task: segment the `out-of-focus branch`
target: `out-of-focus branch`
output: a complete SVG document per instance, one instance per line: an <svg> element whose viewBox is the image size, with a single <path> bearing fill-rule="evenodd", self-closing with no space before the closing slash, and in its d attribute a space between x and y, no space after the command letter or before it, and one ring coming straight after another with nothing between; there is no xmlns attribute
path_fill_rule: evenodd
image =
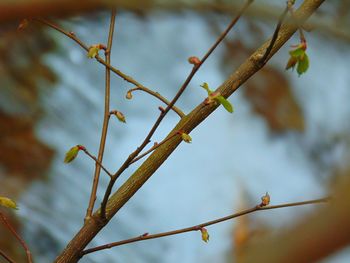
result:
<svg viewBox="0 0 350 263"><path fill-rule="evenodd" d="M90 0L80 1L58 0L8 0L6 1L0 1L0 24L5 22L18 21L24 18L36 17L45 15L46 16L67 17L75 15L108 9L112 7L117 7L124 10L128 10L138 12L147 12L156 9L171 12L178 12L184 10L190 10L198 12L219 12L227 14L234 14L240 7L241 1L230 1L227 3L218 2L213 0L209 1L201 0L186 2L177 0L145 0L141 1L133 0ZM305 26L308 28L315 28L327 34L331 34L336 37L350 42L350 33L348 24L339 23L338 19L319 15L315 15ZM258 1L247 12L247 16L268 21L276 21L281 13L281 9L275 6L270 5L262 1Z"/></svg>
<svg viewBox="0 0 350 263"><path fill-rule="evenodd" d="M0 256L4 258L7 262L11 263L15 263L15 261L9 257L6 253L0 250Z"/></svg>
<svg viewBox="0 0 350 263"><path fill-rule="evenodd" d="M347 182L343 182L337 187L332 195L332 200L328 206L319 210L305 218L295 226L283 232L283 231L274 236L269 236L265 239L255 242L248 247L244 252L241 263L247 263L264 262L275 263L279 262L288 263L292 263L296 262L301 263L316 262L330 255L340 249L350 244L350 191L350 180L347 178Z"/></svg>
<svg viewBox="0 0 350 263"><path fill-rule="evenodd" d="M28 263L32 263L32 256L29 248L26 243L22 238L16 231L5 216L5 215L0 212L0 219L1 221L14 236L22 246L25 251L27 257L27 261Z"/></svg>

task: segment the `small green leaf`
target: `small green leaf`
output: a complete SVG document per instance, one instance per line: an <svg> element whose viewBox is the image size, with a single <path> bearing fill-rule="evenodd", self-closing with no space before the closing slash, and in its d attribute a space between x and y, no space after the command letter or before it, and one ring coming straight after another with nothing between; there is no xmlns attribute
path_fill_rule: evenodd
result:
<svg viewBox="0 0 350 263"><path fill-rule="evenodd" d="M182 140L186 142L187 143L191 143L192 141L192 140L191 136L183 132L182 131L181 136Z"/></svg>
<svg viewBox="0 0 350 263"><path fill-rule="evenodd" d="M308 70L309 66L309 59L307 54L305 53L302 58L299 59L297 67L297 72L299 75L299 76L306 72Z"/></svg>
<svg viewBox="0 0 350 263"><path fill-rule="evenodd" d="M88 52L87 57L91 59L96 57L97 56L100 49L101 49L101 45L99 44L95 45L90 46Z"/></svg>
<svg viewBox="0 0 350 263"><path fill-rule="evenodd" d="M6 197L4 197L0 196L0 206L6 207L9 208L15 209L17 210L18 208L16 202Z"/></svg>
<svg viewBox="0 0 350 263"><path fill-rule="evenodd" d="M287 70L291 68L294 69L294 68L298 61L298 59L292 56L290 56L290 59L289 59L285 68Z"/></svg>
<svg viewBox="0 0 350 263"><path fill-rule="evenodd" d="M219 103L223 105L223 106L228 112L233 113L233 107L231 103L221 95L215 98Z"/></svg>
<svg viewBox="0 0 350 263"><path fill-rule="evenodd" d="M289 54L293 57L297 58L303 55L304 55L305 51L303 48L299 47L295 49L290 51L289 50Z"/></svg>
<svg viewBox="0 0 350 263"><path fill-rule="evenodd" d="M207 243L209 241L209 237L210 237L208 232L206 228L204 228L204 227L200 229L201 233L202 240Z"/></svg>
<svg viewBox="0 0 350 263"><path fill-rule="evenodd" d="M212 95L211 94L213 91L209 89L209 85L205 82L201 85L200 86L206 90L208 94L208 95Z"/></svg>
<svg viewBox="0 0 350 263"><path fill-rule="evenodd" d="M80 145L77 145L73 147L66 153L64 160L64 163L69 163L73 161L77 156L80 150L82 149Z"/></svg>

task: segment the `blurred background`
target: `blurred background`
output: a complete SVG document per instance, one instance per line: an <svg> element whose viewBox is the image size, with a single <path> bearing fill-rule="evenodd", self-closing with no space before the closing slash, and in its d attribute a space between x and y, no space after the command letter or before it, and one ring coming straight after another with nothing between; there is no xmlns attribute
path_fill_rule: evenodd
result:
<svg viewBox="0 0 350 263"><path fill-rule="evenodd" d="M235 107L235 113L229 114L221 107L191 133L193 144L181 144L166 162L93 241L91 247L143 234L160 232L194 225L256 205L267 190L271 196L271 204L299 201L323 197L341 174L347 173L349 164L350 88L349 62L350 58L349 1L326 1L308 25L312 32L306 32L310 67L307 73L299 77L296 72L284 70L290 46L300 43L296 34L260 72L255 75L229 99ZM24 30L18 31L19 17L25 13L15 12L0 19L0 194L19 201L19 211L9 216L29 245L37 263L51 262L83 224L92 182L94 163L82 154L70 166L63 163L64 154L72 145L81 144L97 156L104 105L104 67L95 61L87 59L86 52L70 39L51 29L32 21ZM186 59L191 56L201 57L214 42L244 1L215 1L160 2L150 0L122 2L117 14L111 64L141 83L171 100L191 69ZM147 262L151 263L238 262L246 247L260 238L287 229L316 209L316 206L289 208L261 212L209 227L210 240L208 244L201 241L200 234L196 232L131 244L91 254L83 258L80 262ZM285 1L256 1L225 40L203 66L177 104L186 114L207 96L200 84L207 82L212 89L216 88L258 47L272 35L278 18L284 7ZM158 116L161 102L140 91L133 92L133 100L125 100L126 92L134 86L112 74L111 107L124 113L128 122L124 125L112 118L108 135L104 165L114 172L130 153L139 145ZM88 45L106 43L110 14L100 2L66 10L59 4L47 12L54 14L50 19L68 31L72 31ZM25 256L20 246L4 227L0 226L0 247L19 262L25 262ZM180 119L171 111L152 140L160 142ZM321 262L350 262L350 248L346 247ZM109 179L102 171L98 197L100 202ZM140 163L136 163L124 173L116 187L128 178ZM35 15L35 6L28 9L29 14Z"/></svg>

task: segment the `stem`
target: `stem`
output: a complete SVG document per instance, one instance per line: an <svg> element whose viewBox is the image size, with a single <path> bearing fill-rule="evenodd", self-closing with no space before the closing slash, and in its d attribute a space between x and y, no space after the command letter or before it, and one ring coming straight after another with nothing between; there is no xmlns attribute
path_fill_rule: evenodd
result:
<svg viewBox="0 0 350 263"><path fill-rule="evenodd" d="M204 227L216 224L239 217L245 215L259 211L266 210L277 209L281 208L299 206L313 204L318 204L327 202L331 199L327 198L323 198L321 199L317 199L300 202L280 204L281 205L267 206L255 206L253 207L228 216L223 217L210 221L193 226L165 232L150 235L148 234L141 235L136 237L111 243L84 250L82 253L84 255L98 251L122 245L150 239L153 239L180 234L193 231L197 231Z"/></svg>
<svg viewBox="0 0 350 263"><path fill-rule="evenodd" d="M287 6L285 8L283 12L279 18L278 22L271 40L269 45L266 50L264 55L263 56L260 61L260 64L265 64L267 59L270 54L273 47L278 37L279 32L282 24L288 12L289 8L289 2L287 2Z"/></svg>
<svg viewBox="0 0 350 263"><path fill-rule="evenodd" d="M112 176L111 172L108 171L98 159L94 156L85 148L83 149L82 149L85 153L86 154L98 164L106 173L109 177L113 177Z"/></svg>
<svg viewBox="0 0 350 263"><path fill-rule="evenodd" d="M101 216L104 220L106 217L106 206L114 184L118 177L128 168L132 161L144 148L150 141L153 135L166 115L169 111L175 104L180 97L186 89L194 76L201 66L213 52L216 48L226 36L249 6L254 0L248 0L244 6L240 10L236 16L227 27L225 31L220 35L216 41L210 48L204 56L199 64L194 65L190 73L182 85L173 99L161 113L157 120L140 146L132 153L113 177L108 186L101 204Z"/></svg>
<svg viewBox="0 0 350 263"><path fill-rule="evenodd" d="M139 90L143 91L157 98L161 101L165 103L167 105L171 104L170 103L169 101L157 92L154 91L147 88L143 86L136 86L138 87L129 90L128 92L131 92ZM184 117L185 115L178 107L174 106L173 105L172 110L178 114L180 118Z"/></svg>
<svg viewBox="0 0 350 263"><path fill-rule="evenodd" d="M85 221L91 217L94 206L95 203L101 168L100 162L102 163L104 153L109 122L110 116L109 111L110 113L110 69L106 66L105 81L105 88L104 117L101 136L98 156L95 168L93 183L87 212L85 217ZM113 36L115 23L116 11L114 8L112 11L110 23L109 33L107 47L106 52L105 50L106 63L110 64L111 49L113 42Z"/></svg>
<svg viewBox="0 0 350 263"><path fill-rule="evenodd" d="M296 18L295 18L293 6L294 3L290 3L292 2L290 1L287 2L287 7L293 19L294 19L298 26L299 36L301 42L306 42L306 40L303 30L302 26Z"/></svg>
<svg viewBox="0 0 350 263"><path fill-rule="evenodd" d="M172 134L174 135L169 136L159 143L158 143L153 146L148 150L142 154L139 155L130 162L130 164L134 163L141 159L145 156L147 155L165 143L175 136L179 134L177 133Z"/></svg>
<svg viewBox="0 0 350 263"><path fill-rule="evenodd" d="M10 263L14 263L16 262L12 259L1 250L0 249L0 255L6 260L8 260L6 261Z"/></svg>
<svg viewBox="0 0 350 263"><path fill-rule="evenodd" d="M33 263L31 253L26 243L20 236L4 215L0 212L0 218L3 223L10 231L20 243L24 249L27 257L27 262L29 263Z"/></svg>
<svg viewBox="0 0 350 263"><path fill-rule="evenodd" d="M95 58L99 63L103 65L110 70L126 81L134 85L139 89L144 91L150 94L151 95L156 97L166 104L170 103L169 102L166 98L162 96L157 92L155 92L148 88L144 86L140 83L135 80L131 77L125 74L111 65L106 59L106 61L102 59L98 54ZM59 26L45 19L39 18L33 18L33 20L41 23L65 35L74 41L86 51L88 51L89 47L80 39L72 32L69 32L65 30ZM180 109L175 106L171 108L181 117L185 115Z"/></svg>

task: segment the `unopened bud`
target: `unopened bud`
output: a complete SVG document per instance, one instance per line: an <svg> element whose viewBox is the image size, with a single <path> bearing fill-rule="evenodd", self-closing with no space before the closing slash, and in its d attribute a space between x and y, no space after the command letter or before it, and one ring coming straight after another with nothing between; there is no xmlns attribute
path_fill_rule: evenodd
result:
<svg viewBox="0 0 350 263"><path fill-rule="evenodd" d="M266 194L262 197L261 198L261 202L260 206L262 207L266 206L270 204L270 196L267 191Z"/></svg>
<svg viewBox="0 0 350 263"><path fill-rule="evenodd" d="M132 92L130 91L128 91L125 97L127 97L125 98L131 100L133 96L132 97Z"/></svg>
<svg viewBox="0 0 350 263"><path fill-rule="evenodd" d="M188 58L188 62L191 64L196 65L194 66L198 66L201 62L199 58L195 56L192 56Z"/></svg>

